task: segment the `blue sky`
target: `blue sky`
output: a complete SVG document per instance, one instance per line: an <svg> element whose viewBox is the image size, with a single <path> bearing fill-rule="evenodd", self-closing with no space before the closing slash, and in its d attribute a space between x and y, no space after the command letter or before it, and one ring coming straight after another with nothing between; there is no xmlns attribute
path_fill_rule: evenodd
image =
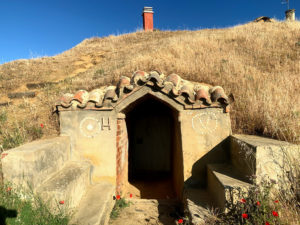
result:
<svg viewBox="0 0 300 225"><path fill-rule="evenodd" d="M44 56L52 56L60 53L73 47L86 38L96 36L103 37L111 34L115 35L132 32L142 28L142 11L144 6L152 6L154 11L154 27L163 30L195 29L227 27L248 22L260 16L265 16L274 17L280 20L284 20L284 11L288 8L278 0L208 0L206 1L194 0L108 0L104 1L100 0L0 0L0 64L17 59ZM300 19L300 0L290 0L290 8L296 8L296 17Z"/></svg>

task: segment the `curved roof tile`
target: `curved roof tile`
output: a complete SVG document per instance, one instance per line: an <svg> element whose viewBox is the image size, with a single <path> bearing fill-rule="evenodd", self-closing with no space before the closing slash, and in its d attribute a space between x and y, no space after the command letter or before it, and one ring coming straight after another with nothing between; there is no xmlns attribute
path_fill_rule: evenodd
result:
<svg viewBox="0 0 300 225"><path fill-rule="evenodd" d="M193 82L182 79L179 75L173 73L167 77L163 74L157 71L152 71L149 73L142 71L135 71L131 78L122 76L116 86L102 87L88 92L84 90L79 90L73 95L68 93L64 95L55 103L56 111L85 109L100 110L112 110L117 102L121 101L131 93L143 86L148 86L165 94L172 98L180 104L184 105L184 109L212 107L222 107L226 108L229 104L229 100L222 87L218 86L212 87L208 85Z"/></svg>
<svg viewBox="0 0 300 225"><path fill-rule="evenodd" d="M210 98L209 89L209 87L201 85L197 85L194 90L195 90L195 98L196 102L198 100L202 101L203 105L204 104L210 105L212 102Z"/></svg>

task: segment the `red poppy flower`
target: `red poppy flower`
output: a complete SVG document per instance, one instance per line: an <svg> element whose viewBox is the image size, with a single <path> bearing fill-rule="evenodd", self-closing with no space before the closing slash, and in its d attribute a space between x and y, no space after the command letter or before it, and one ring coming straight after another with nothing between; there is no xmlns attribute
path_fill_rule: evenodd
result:
<svg viewBox="0 0 300 225"><path fill-rule="evenodd" d="M59 204L64 204L64 200L60 200L62 201L59 201Z"/></svg>
<svg viewBox="0 0 300 225"><path fill-rule="evenodd" d="M2 153L1 158L2 159L9 154L7 153Z"/></svg>
<svg viewBox="0 0 300 225"><path fill-rule="evenodd" d="M248 214L244 214L246 213L242 214L242 217L246 219L248 219Z"/></svg>
<svg viewBox="0 0 300 225"><path fill-rule="evenodd" d="M116 198L118 201L120 199L120 195L117 195Z"/></svg>
<svg viewBox="0 0 300 225"><path fill-rule="evenodd" d="M182 224L183 223L183 219L179 219L178 222L180 224Z"/></svg>
<svg viewBox="0 0 300 225"><path fill-rule="evenodd" d="M134 195L130 194L130 198L132 198L132 196Z"/></svg>
<svg viewBox="0 0 300 225"><path fill-rule="evenodd" d="M270 224L267 220L265 224L266 225L270 225Z"/></svg>
<svg viewBox="0 0 300 225"><path fill-rule="evenodd" d="M256 204L258 206L260 206L261 204L258 200Z"/></svg>
<svg viewBox="0 0 300 225"><path fill-rule="evenodd" d="M280 201L276 200L273 202L277 203Z"/></svg>
<svg viewBox="0 0 300 225"><path fill-rule="evenodd" d="M240 201L243 203L246 203L246 201L243 197Z"/></svg>
<svg viewBox="0 0 300 225"><path fill-rule="evenodd" d="M276 211L272 211L273 216L278 217L279 216L277 212Z"/></svg>
<svg viewBox="0 0 300 225"><path fill-rule="evenodd" d="M10 187L9 187L7 188L7 192L9 192L13 189Z"/></svg>

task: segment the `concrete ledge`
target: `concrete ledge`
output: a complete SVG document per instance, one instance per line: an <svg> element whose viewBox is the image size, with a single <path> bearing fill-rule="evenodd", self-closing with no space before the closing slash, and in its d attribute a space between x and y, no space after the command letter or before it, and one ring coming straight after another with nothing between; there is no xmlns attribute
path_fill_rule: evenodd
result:
<svg viewBox="0 0 300 225"><path fill-rule="evenodd" d="M34 189L37 187L50 175L61 169L66 161L69 160L70 150L70 138L66 136L62 137L58 137L50 139L35 141L10 150L3 152L1 157L4 182L10 182L16 185L20 185L26 187L30 187Z"/></svg>
<svg viewBox="0 0 300 225"><path fill-rule="evenodd" d="M232 136L230 137L236 140L239 140L250 145L251 146L255 147L264 146L292 146L293 144L287 142L281 141L274 139L263 137L252 135L245 135L239 134L230 135Z"/></svg>
<svg viewBox="0 0 300 225"><path fill-rule="evenodd" d="M56 208L60 201L64 201L64 206L69 210L75 209L79 203L87 188L90 183L90 173L91 165L86 162L68 162L64 168L56 173L49 179L44 182L36 191L41 197L44 201L49 203L54 212Z"/></svg>
<svg viewBox="0 0 300 225"><path fill-rule="evenodd" d="M267 138L250 135L231 135L230 138L230 145L231 163L239 170L248 177L252 175L256 175L256 181L258 185L264 178L272 179L276 181L280 181L285 176L287 172L291 170L292 163L296 163L299 158L300 154L300 145L296 145L285 142Z"/></svg>
<svg viewBox="0 0 300 225"><path fill-rule="evenodd" d="M75 224L86 225L104 225L108 224L111 212L115 202L113 199L113 196L115 192L115 186L107 182L104 182L91 186L87 191L85 195L82 199L70 223L71 225Z"/></svg>
<svg viewBox="0 0 300 225"><path fill-rule="evenodd" d="M247 190L251 184L247 183L243 181L244 177L230 164L209 164L207 169L208 177L208 187L209 193L213 196L213 200L216 206L220 208L221 210L225 210L226 202L235 202L239 200L242 196L242 192Z"/></svg>

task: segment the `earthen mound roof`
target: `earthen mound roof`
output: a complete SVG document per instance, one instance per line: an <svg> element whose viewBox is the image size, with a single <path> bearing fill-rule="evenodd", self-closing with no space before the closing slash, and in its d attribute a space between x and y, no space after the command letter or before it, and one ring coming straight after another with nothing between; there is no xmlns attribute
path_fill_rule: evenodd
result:
<svg viewBox="0 0 300 225"><path fill-rule="evenodd" d="M123 100L135 92L146 86L150 87L153 91L162 93L175 101L179 104L183 105L185 109L195 109L211 107L221 107L226 108L229 104L229 100L222 87L218 86L213 86L206 84L194 82L182 79L178 74L171 74L167 76L157 71L152 71L149 73L142 71L135 71L131 78L123 76L118 81L117 86L104 86L89 92L84 90L80 90L73 94L68 93L63 95L56 103L55 107L57 111L74 110L111 110Z"/></svg>

